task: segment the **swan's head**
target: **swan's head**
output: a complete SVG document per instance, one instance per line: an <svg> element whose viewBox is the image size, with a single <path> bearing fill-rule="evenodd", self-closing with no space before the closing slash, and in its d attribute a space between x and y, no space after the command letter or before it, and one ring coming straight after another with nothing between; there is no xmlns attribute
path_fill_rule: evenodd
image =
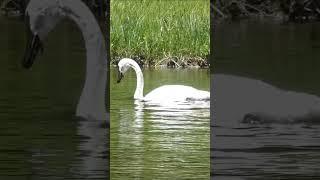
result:
<svg viewBox="0 0 320 180"><path fill-rule="evenodd" d="M133 60L128 58L124 58L120 60L118 64L118 78L117 83L120 83L123 77L124 77L124 73L131 67L132 67L134 63L137 63Z"/></svg>
<svg viewBox="0 0 320 180"><path fill-rule="evenodd" d="M27 44L24 57L22 63L25 68L30 68L32 65L39 51L43 51L43 43L45 39L49 33L56 25L60 21L61 17L61 11L58 4L58 1L48 0L30 0L30 1L26 9L25 20L27 40Z"/></svg>

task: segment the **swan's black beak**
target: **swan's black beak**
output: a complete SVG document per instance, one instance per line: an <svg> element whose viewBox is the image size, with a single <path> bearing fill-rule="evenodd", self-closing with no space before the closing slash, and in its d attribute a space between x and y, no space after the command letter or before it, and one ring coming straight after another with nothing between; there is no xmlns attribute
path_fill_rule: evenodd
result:
<svg viewBox="0 0 320 180"><path fill-rule="evenodd" d="M120 83L123 77L123 72L122 74L119 70L118 72L118 78L117 83Z"/></svg>
<svg viewBox="0 0 320 180"><path fill-rule="evenodd" d="M40 50L41 54L43 51L43 45L38 35L35 35L31 32L29 22L29 17L30 16L26 15L26 28L27 42L24 57L22 61L22 63L23 67L28 69L29 68L33 65L33 63Z"/></svg>

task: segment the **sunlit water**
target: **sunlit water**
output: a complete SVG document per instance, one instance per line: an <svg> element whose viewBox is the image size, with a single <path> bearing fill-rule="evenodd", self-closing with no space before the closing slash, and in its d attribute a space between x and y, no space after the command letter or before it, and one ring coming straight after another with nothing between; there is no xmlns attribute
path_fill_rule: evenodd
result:
<svg viewBox="0 0 320 180"><path fill-rule="evenodd" d="M116 83L116 69L112 67L111 76L111 120L110 137L111 141L110 148L110 171L112 179L207 179L210 175L210 141L209 102L187 103L172 104L169 106L161 106L133 100L134 91L136 86L136 77L134 71L130 70L119 84ZM162 85L171 84L178 84L189 85L204 90L209 90L209 70L195 70L179 69L175 70L165 69L154 70L150 69L144 69L143 72L145 79L145 94Z"/></svg>
<svg viewBox="0 0 320 180"><path fill-rule="evenodd" d="M85 73L85 50L81 35L77 28L69 23L62 24L49 35L48 40L45 44L44 54L37 59L31 70L23 69L21 63L25 46L24 24L16 20L0 19L0 26L1 30L0 41L0 145L0 179L108 179L108 132L105 122L84 120L74 117L76 106L83 86Z"/></svg>
<svg viewBox="0 0 320 180"><path fill-rule="evenodd" d="M320 66L320 24L283 24L268 22L263 23L255 22L238 22L221 24L217 26L214 35L214 73L220 73L238 75L262 80L283 89L314 94L320 96L319 70ZM229 120L235 122L231 126L216 118L216 122L212 122L211 134L211 173L212 179L320 179L320 119L306 120L288 122L258 123L254 124L242 123L237 119ZM216 102L215 106L219 106L219 102ZM242 106L247 106L245 101ZM213 86L215 81L211 81ZM210 98L214 98L213 93Z"/></svg>

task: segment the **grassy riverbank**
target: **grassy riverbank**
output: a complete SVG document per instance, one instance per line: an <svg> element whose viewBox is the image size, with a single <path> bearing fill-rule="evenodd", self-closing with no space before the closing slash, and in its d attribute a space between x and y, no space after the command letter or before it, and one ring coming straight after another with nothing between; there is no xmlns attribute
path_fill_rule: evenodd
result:
<svg viewBox="0 0 320 180"><path fill-rule="evenodd" d="M129 57L141 60L149 64L156 65L167 62L165 60L173 60L179 64L184 63L195 63L199 61L206 61L209 53L209 47L210 7L209 0L190 0L186 1L176 0L138 0L133 1L117 0L111 0L111 60L123 57Z"/></svg>

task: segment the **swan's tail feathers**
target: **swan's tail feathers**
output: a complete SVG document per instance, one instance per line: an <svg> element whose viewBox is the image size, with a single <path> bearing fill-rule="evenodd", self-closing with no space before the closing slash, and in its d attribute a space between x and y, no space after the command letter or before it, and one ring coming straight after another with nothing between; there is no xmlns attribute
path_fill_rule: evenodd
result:
<svg viewBox="0 0 320 180"><path fill-rule="evenodd" d="M187 97L186 100L189 101L210 101L210 92L206 91L198 90L195 95L196 96L191 97Z"/></svg>
<svg viewBox="0 0 320 180"><path fill-rule="evenodd" d="M273 123L282 124L296 124L305 123L318 124L320 115L319 113L307 112L302 114L296 115L289 114L283 115L270 113L262 112L252 112L244 115L243 119L241 121L242 123L253 124L269 124Z"/></svg>
<svg viewBox="0 0 320 180"><path fill-rule="evenodd" d="M189 97L185 99L187 100L185 101L210 101L210 97L208 98L199 98Z"/></svg>

